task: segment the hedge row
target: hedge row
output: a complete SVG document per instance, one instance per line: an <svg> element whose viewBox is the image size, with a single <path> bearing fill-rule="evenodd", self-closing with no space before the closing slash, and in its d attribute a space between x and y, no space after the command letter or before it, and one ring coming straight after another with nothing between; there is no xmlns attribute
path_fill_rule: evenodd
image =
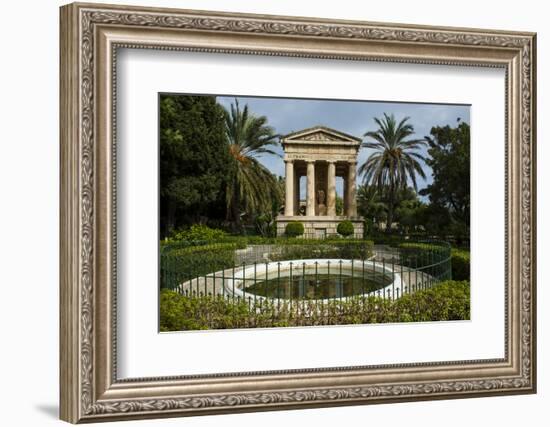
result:
<svg viewBox="0 0 550 427"><path fill-rule="evenodd" d="M429 238L425 234L411 233L407 235L397 234L376 233L367 235L368 239L373 240L375 244L397 246L401 244L407 240L411 240L413 242Z"/></svg>
<svg viewBox="0 0 550 427"><path fill-rule="evenodd" d="M470 280L470 252L466 250L453 248L451 251L452 273L453 279L458 280Z"/></svg>
<svg viewBox="0 0 550 427"><path fill-rule="evenodd" d="M311 301L301 301L300 304L276 303L235 301L216 296L187 297L170 290L161 290L160 311L160 331L170 331L204 329L223 329L269 327L306 326L378 323L440 321L447 320L468 320L470 316L470 285L468 281L448 281L437 285L430 289L403 296L396 300L386 300L376 297L359 297L343 301L332 301L322 304Z"/></svg>
<svg viewBox="0 0 550 427"><path fill-rule="evenodd" d="M305 244L301 243L280 245L270 256L270 261L277 261L299 259L351 259L364 260L370 258L373 253L373 243L369 241L344 241L338 240L329 242L316 240Z"/></svg>
<svg viewBox="0 0 550 427"><path fill-rule="evenodd" d="M202 224L193 224L188 228L173 230L169 237L165 240L169 242L188 241L206 241L212 243L224 238L228 235L226 232L220 229L212 228Z"/></svg>
<svg viewBox="0 0 550 427"><path fill-rule="evenodd" d="M167 251L161 255L161 288L173 288L185 281L214 272L233 267L235 264L235 251L238 247L232 243L224 243L220 244L215 244L177 248Z"/></svg>
<svg viewBox="0 0 550 427"><path fill-rule="evenodd" d="M235 243L239 248L243 248L249 245L307 245L332 244L340 242L341 244L366 242L372 245L375 244L370 240L350 238L345 238L335 235L337 236L331 236L324 239L316 239L284 237L273 237L251 236L227 236L218 242L222 242Z"/></svg>
<svg viewBox="0 0 550 427"><path fill-rule="evenodd" d="M470 251L463 249L451 248L451 258L452 278L455 280L470 280ZM427 251L437 249L437 246L429 243L402 243L397 246L402 250L408 250L415 251L413 250ZM402 254L406 257L406 253Z"/></svg>
<svg viewBox="0 0 550 427"><path fill-rule="evenodd" d="M314 240L318 242L318 239L306 239L298 237L304 233L303 224L298 221L287 224L290 227L288 235L283 237L265 237L257 235L248 236L236 235L232 235L222 230L213 228L200 224L195 224L188 228L173 231L169 237L161 241L161 247L170 246L175 244L190 245L207 244L229 242L235 243L242 247L251 244L273 244L278 243L283 244L290 243L295 240L303 241L308 240ZM349 221L343 221L339 225L343 235L349 234L353 234L353 224ZM335 235L330 237L326 240L335 240L342 239L342 236Z"/></svg>
<svg viewBox="0 0 550 427"><path fill-rule="evenodd" d="M408 267L415 268L428 266L432 266L434 267L424 271L429 274L435 274L438 269L437 265L444 267L450 256L450 246L435 242L433 243L419 243L408 242L397 245L400 257L399 264Z"/></svg>
<svg viewBox="0 0 550 427"><path fill-rule="evenodd" d="M184 282L208 274L236 266L236 250L242 248L242 245L235 243L199 244L186 244L180 242L169 246L164 246L161 250L161 288L173 289ZM368 259L372 254L372 242L360 240L345 240L326 241L298 239L286 239L285 244L276 244L269 257L269 261L279 261L297 259L310 259L315 258L328 259L332 258L355 259Z"/></svg>

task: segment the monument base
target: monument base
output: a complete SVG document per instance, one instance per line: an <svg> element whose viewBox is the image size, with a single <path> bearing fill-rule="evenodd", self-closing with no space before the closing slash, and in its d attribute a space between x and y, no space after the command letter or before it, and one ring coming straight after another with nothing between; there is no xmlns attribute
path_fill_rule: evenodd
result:
<svg viewBox="0 0 550 427"><path fill-rule="evenodd" d="M354 227L354 238L363 238L364 228L364 221L362 217L357 217L351 218L344 216L283 216L279 215L276 219L277 232L277 236L284 236L286 225L291 222L301 222L304 226L304 238L318 238L320 239L337 235L337 225L343 221L350 221Z"/></svg>

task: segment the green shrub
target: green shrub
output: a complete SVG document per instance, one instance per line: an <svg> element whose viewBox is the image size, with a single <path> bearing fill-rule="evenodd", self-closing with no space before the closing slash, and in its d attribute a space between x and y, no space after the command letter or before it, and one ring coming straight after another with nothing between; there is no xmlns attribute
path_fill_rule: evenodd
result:
<svg viewBox="0 0 550 427"><path fill-rule="evenodd" d="M363 238L366 239L372 234L373 234L374 227L373 220L368 218L364 220L363 225Z"/></svg>
<svg viewBox="0 0 550 427"><path fill-rule="evenodd" d="M251 316L248 304L241 301L232 302L221 297L203 296L196 296L188 297L171 290L163 289L160 294L160 330L163 332L179 330L229 329L240 327Z"/></svg>
<svg viewBox="0 0 550 427"><path fill-rule="evenodd" d="M422 251L426 252L433 251L437 254L446 255L446 251L443 246L437 246L437 244L423 243L414 243L402 243L398 246L401 251L402 261L403 265L409 265L409 260L414 265L413 259L416 258L416 262L422 259L423 255ZM452 279L455 280L470 280L470 253L468 250L452 248L450 252L451 259Z"/></svg>
<svg viewBox="0 0 550 427"><path fill-rule="evenodd" d="M393 246L391 247L396 247L406 241L403 235L394 235L382 233L372 233L368 235L369 239L373 240L375 244L386 245Z"/></svg>
<svg viewBox="0 0 550 427"><path fill-rule="evenodd" d="M233 267L235 264L235 255L236 245L232 243L223 243L221 244L212 244L208 245L183 247L165 251L161 255L161 287L173 289L183 282L204 275Z"/></svg>
<svg viewBox="0 0 550 427"><path fill-rule="evenodd" d="M263 237L275 237L277 233L277 229L275 219L271 213L266 213L258 215L255 219L255 223L256 231Z"/></svg>
<svg viewBox="0 0 550 427"><path fill-rule="evenodd" d="M424 250L426 251L434 249L436 247L445 247L442 245L419 242L403 242L405 243L401 243L397 246L401 249L408 250Z"/></svg>
<svg viewBox="0 0 550 427"><path fill-rule="evenodd" d="M198 241L215 242L223 239L228 235L225 231L218 229L214 229L202 224L193 224L190 228L181 230L174 231L172 234L171 239L177 241Z"/></svg>
<svg viewBox="0 0 550 427"><path fill-rule="evenodd" d="M233 300L217 296L183 296L174 291L162 290L160 300L160 326L162 331L201 329L220 329L325 325L437 321L452 320L468 320L470 316L470 285L468 281L448 281L436 285L432 288L405 295L396 300L384 299L377 297L356 297L345 300L332 300L319 304L314 301L300 300L300 310L297 301L272 300L254 301Z"/></svg>
<svg viewBox="0 0 550 427"><path fill-rule="evenodd" d="M199 246L209 244L205 241L188 241L184 240L180 241L168 240L161 240L160 243L160 250L161 254L165 254L173 251L179 249L181 249L193 246Z"/></svg>
<svg viewBox="0 0 550 427"><path fill-rule="evenodd" d="M453 248L451 251L452 278L455 280L470 280L470 252L466 250Z"/></svg>
<svg viewBox="0 0 550 427"><path fill-rule="evenodd" d="M347 220L340 222L337 227L337 233L345 237L350 236L354 234L354 227L352 222Z"/></svg>
<svg viewBox="0 0 550 427"><path fill-rule="evenodd" d="M295 221L297 222L290 222L286 225L285 230L285 232L286 236L291 237L297 237L303 235L305 230L304 225L300 222Z"/></svg>
<svg viewBox="0 0 550 427"><path fill-rule="evenodd" d="M346 259L358 259L365 260L370 258L373 254L373 241L364 240L362 241L348 241L335 243L335 245L339 250L339 258Z"/></svg>
<svg viewBox="0 0 550 427"><path fill-rule="evenodd" d="M470 283L467 281L447 281L437 285L433 288L414 293L405 295L398 299L393 304L398 321L412 321L416 322L423 321L464 320L470 319Z"/></svg>
<svg viewBox="0 0 550 427"><path fill-rule="evenodd" d="M369 240L357 238L348 238L344 242L340 236L336 235L321 239L301 237L290 237L286 236L276 237L248 236L232 235L228 235L217 242L222 243L235 243L239 248L243 248L249 245L292 245L296 244L305 245L311 244L312 245L340 243L355 242L368 242L373 245L373 241Z"/></svg>
<svg viewBox="0 0 550 427"><path fill-rule="evenodd" d="M416 268L441 263L449 261L451 249L449 245L443 243L435 242L429 243L425 242L406 242L398 245L400 259L399 264L407 267Z"/></svg>
<svg viewBox="0 0 550 427"><path fill-rule="evenodd" d="M302 244L302 240L298 240L295 244L285 244L275 248L270 255L270 261L278 261L300 259L367 259L371 257L373 253L373 242L360 240L356 241L348 241L338 240L329 242L325 240L303 240L306 244Z"/></svg>

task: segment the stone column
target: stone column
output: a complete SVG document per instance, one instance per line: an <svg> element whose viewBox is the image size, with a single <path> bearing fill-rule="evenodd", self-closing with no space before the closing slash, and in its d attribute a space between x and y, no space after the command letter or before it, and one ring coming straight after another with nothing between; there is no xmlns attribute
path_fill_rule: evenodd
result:
<svg viewBox="0 0 550 427"><path fill-rule="evenodd" d="M307 197L306 216L315 216L315 163L312 161L307 161Z"/></svg>
<svg viewBox="0 0 550 427"><path fill-rule="evenodd" d="M346 173L342 176L343 180L343 215L346 216L348 215L348 187L349 189L347 172L344 172Z"/></svg>
<svg viewBox="0 0 550 427"><path fill-rule="evenodd" d="M295 183L294 190L294 215L299 215L300 213L300 179L301 177L298 171L299 170L295 170L294 179Z"/></svg>
<svg viewBox="0 0 550 427"><path fill-rule="evenodd" d="M327 178L327 216L335 216L336 214L336 167L334 161L328 161Z"/></svg>
<svg viewBox="0 0 550 427"><path fill-rule="evenodd" d="M347 185L347 200L348 210L347 215L351 217L357 217L356 188L356 162L350 162L348 168Z"/></svg>
<svg viewBox="0 0 550 427"><path fill-rule="evenodd" d="M285 204L284 216L293 216L294 214L293 201L294 203L294 166L292 160L285 160Z"/></svg>

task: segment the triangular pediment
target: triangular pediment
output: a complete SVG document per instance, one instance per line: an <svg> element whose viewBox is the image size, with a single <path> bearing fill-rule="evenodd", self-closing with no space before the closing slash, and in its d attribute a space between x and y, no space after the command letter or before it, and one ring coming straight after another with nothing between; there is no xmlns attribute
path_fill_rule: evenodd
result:
<svg viewBox="0 0 550 427"><path fill-rule="evenodd" d="M337 135L330 133L322 131L317 131L319 132L308 133L310 134L305 135L299 139L311 141L320 141L324 140L337 141L344 141L346 140L342 138Z"/></svg>
<svg viewBox="0 0 550 427"><path fill-rule="evenodd" d="M318 126L306 129L283 136L285 142L315 141L320 141L318 142L326 141L343 142L356 143L361 142L361 139L327 127L321 126Z"/></svg>

